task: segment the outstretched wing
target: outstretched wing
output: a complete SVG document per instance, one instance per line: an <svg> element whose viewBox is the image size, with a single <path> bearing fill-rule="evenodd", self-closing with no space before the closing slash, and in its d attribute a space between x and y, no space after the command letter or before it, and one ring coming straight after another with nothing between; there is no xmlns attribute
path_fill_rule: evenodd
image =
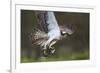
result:
<svg viewBox="0 0 100 73"><path fill-rule="evenodd" d="M47 15L47 11L35 11L35 13L37 20L38 26L40 30L47 33L48 31L48 25L46 21L47 21L48 16Z"/></svg>
<svg viewBox="0 0 100 73"><path fill-rule="evenodd" d="M45 11L35 11L35 13L37 22L36 26L38 26L32 30L34 31L31 33L30 39L32 43L33 44L40 45L47 40L48 36L47 34L48 30L47 23L46 24L47 18L47 12Z"/></svg>
<svg viewBox="0 0 100 73"><path fill-rule="evenodd" d="M50 11L37 11L35 12L37 19L37 23L38 23L40 28L38 28L39 30L32 34L32 39L34 44L35 43L38 45L42 44L40 43L45 43L44 46L46 47L52 40L56 39L60 40L59 39L61 35L60 34L60 29L54 14L54 12Z"/></svg>

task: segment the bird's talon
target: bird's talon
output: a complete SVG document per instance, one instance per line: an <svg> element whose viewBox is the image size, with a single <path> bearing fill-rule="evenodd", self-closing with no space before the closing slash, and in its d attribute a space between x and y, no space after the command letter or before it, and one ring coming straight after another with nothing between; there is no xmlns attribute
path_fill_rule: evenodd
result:
<svg viewBox="0 0 100 73"><path fill-rule="evenodd" d="M54 54L55 53L55 49L51 50L51 53Z"/></svg>
<svg viewBox="0 0 100 73"><path fill-rule="evenodd" d="M45 50L43 50L43 56L47 57L48 55L47 51Z"/></svg>
<svg viewBox="0 0 100 73"><path fill-rule="evenodd" d="M54 54L55 52L55 48L53 47L51 47L49 48L51 53Z"/></svg>

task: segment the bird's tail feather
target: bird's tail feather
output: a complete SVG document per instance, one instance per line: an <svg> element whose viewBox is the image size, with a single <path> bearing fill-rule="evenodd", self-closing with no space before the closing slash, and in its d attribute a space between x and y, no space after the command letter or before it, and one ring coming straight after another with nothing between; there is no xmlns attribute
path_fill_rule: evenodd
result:
<svg viewBox="0 0 100 73"><path fill-rule="evenodd" d="M47 33L44 32L38 29L38 30L32 33L31 34L31 38L32 44L40 45L48 39L48 37Z"/></svg>

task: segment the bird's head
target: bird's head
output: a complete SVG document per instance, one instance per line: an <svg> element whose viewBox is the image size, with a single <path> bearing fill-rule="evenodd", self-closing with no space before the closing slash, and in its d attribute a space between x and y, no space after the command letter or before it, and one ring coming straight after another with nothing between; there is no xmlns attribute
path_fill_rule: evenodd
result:
<svg viewBox="0 0 100 73"><path fill-rule="evenodd" d="M69 35L73 34L73 30L72 29L67 27L68 26L59 26L60 28L62 38L63 37L69 36Z"/></svg>

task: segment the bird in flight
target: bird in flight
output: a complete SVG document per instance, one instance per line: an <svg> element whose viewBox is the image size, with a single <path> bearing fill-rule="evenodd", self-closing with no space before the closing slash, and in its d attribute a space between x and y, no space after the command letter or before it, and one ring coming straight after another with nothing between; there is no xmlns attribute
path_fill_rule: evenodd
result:
<svg viewBox="0 0 100 73"><path fill-rule="evenodd" d="M55 48L53 47L57 42L58 41L63 39L67 36L72 34L74 32L72 30L67 27L63 25L64 26L58 25L58 23L53 11L37 11L36 14L37 19L38 23L40 26L41 30L36 28L35 32L33 33L31 33L31 37L32 43L33 44L39 45L43 51L44 56L45 55L47 55L49 54L45 51L49 49L52 54L55 52Z"/></svg>

